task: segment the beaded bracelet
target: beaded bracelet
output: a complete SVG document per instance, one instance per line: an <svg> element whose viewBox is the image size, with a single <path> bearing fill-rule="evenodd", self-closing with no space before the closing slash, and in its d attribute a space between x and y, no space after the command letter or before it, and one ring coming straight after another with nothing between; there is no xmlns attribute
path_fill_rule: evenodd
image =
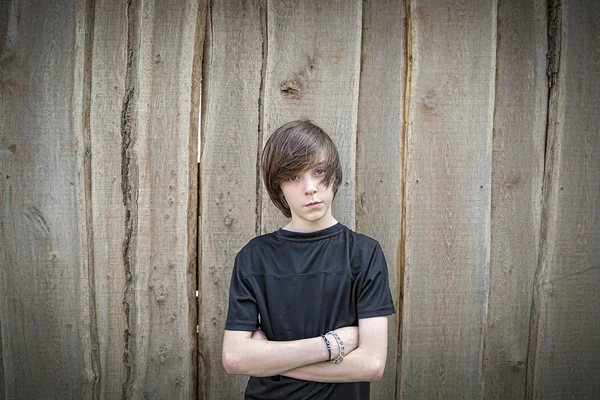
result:
<svg viewBox="0 0 600 400"><path fill-rule="evenodd" d="M326 334L331 334L337 342L339 350L339 356L334 360L331 361L335 364L338 364L343 360L344 356L344 344L340 337L339 337L335 331L330 331Z"/></svg>
<svg viewBox="0 0 600 400"><path fill-rule="evenodd" d="M328 352L328 360L326 361L331 361L331 348L330 341L325 337L327 336L323 335L322 336L326 343Z"/></svg>

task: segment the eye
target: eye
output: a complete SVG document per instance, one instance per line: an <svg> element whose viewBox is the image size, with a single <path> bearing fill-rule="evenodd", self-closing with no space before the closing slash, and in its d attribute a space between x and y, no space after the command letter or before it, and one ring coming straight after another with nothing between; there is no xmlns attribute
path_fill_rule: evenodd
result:
<svg viewBox="0 0 600 400"><path fill-rule="evenodd" d="M290 177L289 180L292 181L296 181L300 178L296 175L294 175Z"/></svg>
<svg viewBox="0 0 600 400"><path fill-rule="evenodd" d="M325 169L318 169L314 172L318 175L325 175L326 171Z"/></svg>

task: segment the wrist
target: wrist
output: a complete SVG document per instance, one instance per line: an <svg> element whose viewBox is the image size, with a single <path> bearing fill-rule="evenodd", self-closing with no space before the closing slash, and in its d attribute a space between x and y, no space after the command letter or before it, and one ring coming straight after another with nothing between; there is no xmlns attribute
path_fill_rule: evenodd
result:
<svg viewBox="0 0 600 400"><path fill-rule="evenodd" d="M337 342L332 334L328 332L324 336L329 340L331 349L331 360L333 360L339 357L340 351L339 344L338 346Z"/></svg>
<svg viewBox="0 0 600 400"><path fill-rule="evenodd" d="M334 339L338 346L338 350L339 352L338 357L331 361L335 364L339 363L343 360L345 352L344 349L344 344L342 340L338 334L334 331L331 331L327 333L330 334L334 337Z"/></svg>
<svg viewBox="0 0 600 400"><path fill-rule="evenodd" d="M327 335L321 335L322 339L323 338L326 345L328 356L327 362L328 360L328 362L332 360L332 353L331 344L330 340L325 336Z"/></svg>

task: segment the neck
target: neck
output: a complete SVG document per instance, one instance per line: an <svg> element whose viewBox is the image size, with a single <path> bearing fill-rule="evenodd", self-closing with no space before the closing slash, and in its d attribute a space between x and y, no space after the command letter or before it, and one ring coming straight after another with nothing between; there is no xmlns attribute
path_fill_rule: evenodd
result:
<svg viewBox="0 0 600 400"><path fill-rule="evenodd" d="M330 214L316 221L308 221L294 218L294 215L292 215L292 219L283 229L296 232L311 232L324 229L335 225L338 221Z"/></svg>

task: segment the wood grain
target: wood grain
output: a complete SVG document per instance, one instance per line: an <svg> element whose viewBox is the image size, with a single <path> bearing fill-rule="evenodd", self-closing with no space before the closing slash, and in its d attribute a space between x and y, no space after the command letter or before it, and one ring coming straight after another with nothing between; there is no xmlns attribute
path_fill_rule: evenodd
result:
<svg viewBox="0 0 600 400"><path fill-rule="evenodd" d="M360 63L361 25L361 0L325 2L316 0L268 1L267 25L268 29L268 46L264 85L263 144L274 130L284 123L298 119L310 119L327 132L335 143L341 158L344 179L332 207L334 217L352 229L355 224L355 179L356 133ZM287 220L272 204L264 187L262 193L261 233L271 232L285 225Z"/></svg>
<svg viewBox="0 0 600 400"><path fill-rule="evenodd" d="M271 204L258 177L258 156L269 134L282 123L299 118L310 118L331 134L341 153L345 178L333 212L341 222L382 242L398 313L390 322L388 364L383 380L372 385L372 398L600 398L600 249L600 147L598 103L600 99L600 7L595 1L570 2L551 0L548 5L540 0L484 2L416 0L295 1L171 2L164 0L54 2L16 0L0 4L0 398L241 398L247 378L226 376L221 364L221 348L231 270L236 252L254 236L277 229L287 222ZM200 93L202 97L202 133L198 139ZM551 88L546 88L546 52ZM197 277L200 288L199 302L194 301Z"/></svg>
<svg viewBox="0 0 600 400"><path fill-rule="evenodd" d="M0 400L5 400L6 398L5 382L4 371L4 362L2 352L2 333L1 335L2 330L1 321L0 322ZM0 249L0 256L4 261L3 253Z"/></svg>
<svg viewBox="0 0 600 400"><path fill-rule="evenodd" d="M0 54L4 54L5 48L6 32L7 32L9 4L8 2L0 2ZM0 400L5 400L5 387L4 366L2 344L2 332L1 313L0 316ZM5 254L4 256L3 246L0 246L0 260L5 260ZM4 66L1 63L0 66ZM4 88L1 85L0 88ZM0 238L2 237L0 234Z"/></svg>
<svg viewBox="0 0 600 400"><path fill-rule="evenodd" d="M599 263L600 249L600 160L597 155L600 151L600 137L597 132L600 121L597 106L600 96L600 49L597 45L600 30L597 21L600 16L600 5L596 2L579 2L559 3L558 16L554 22L558 24L559 61L555 84L551 89L548 125L548 140L544 200L546 229L542 231L542 254L536 278L536 291L532 340L536 346L531 350L535 361L531 373L530 397L535 399L584 398L597 398L600 394L600 297Z"/></svg>
<svg viewBox="0 0 600 400"><path fill-rule="evenodd" d="M548 90L546 71L547 35L545 2L500 0L498 6L498 37L492 168L490 275L488 309L485 329L484 376L484 399L523 399L525 395L531 303L534 276L539 248L539 237Z"/></svg>
<svg viewBox="0 0 600 400"><path fill-rule="evenodd" d="M5 52L9 14L9 2L0 2L0 58ZM1 312L0 315L0 400L6 400L5 382L4 365L2 343L2 333ZM2 263L0 265L4 265L4 260L6 260L6 256L4 252L4 245L1 240L2 238L2 230L0 230L0 259ZM4 63L0 62L0 70L4 68ZM0 88L3 92L4 88L3 83L0 83ZM1 93L0 98L2 98Z"/></svg>
<svg viewBox="0 0 600 400"><path fill-rule="evenodd" d="M196 365L195 256L196 252L197 132L192 130L194 113L199 104L192 104L194 85L194 62L199 15L198 2L171 2L165 1L133 2L129 9L130 30L133 37L129 48L134 54L131 60L123 109L125 119L121 126L123 163L122 186L126 207L126 236L123 248L126 271L125 306L127 318L125 359L126 377L124 393L127 397L176 398L195 398Z"/></svg>
<svg viewBox="0 0 600 400"><path fill-rule="evenodd" d="M410 2L412 57L407 149L406 178L406 253L400 398L480 398L483 394L483 335L487 305L490 235L491 160L496 38L496 7L491 3L463 1L414 1Z"/></svg>
<svg viewBox="0 0 600 400"><path fill-rule="evenodd" d="M126 379L125 365L123 361L125 346L126 315L123 303L126 277L122 249L125 239L125 209L122 190L122 148L121 121L126 80L128 34L127 13L127 3L100 0L95 2L92 60L92 68L90 113L92 210L94 279L95 283L95 306L101 376L99 392L101 398L112 399L121 398L122 386Z"/></svg>
<svg viewBox="0 0 600 400"><path fill-rule="evenodd" d="M259 138L259 104L261 89L261 73L264 46L263 15L264 11L263 1L248 1L213 2L208 14L202 105L201 183L201 207L200 268L198 272L200 280L199 317L199 357L198 361L199 379L199 399L242 399L248 377L227 376L222 365L221 350L228 303L229 285L235 255L256 234L257 188L257 157Z"/></svg>
<svg viewBox="0 0 600 400"><path fill-rule="evenodd" d="M49 393L58 398L87 398L95 394L95 355L92 349L94 323L90 308L94 300L90 290L89 237L87 174L89 137L85 131L86 75L86 4L82 1L76 7L72 2L14 1L9 7L5 40L1 56L0 135L0 246L3 250L0 271L0 313L6 398L45 398Z"/></svg>
<svg viewBox="0 0 600 400"><path fill-rule="evenodd" d="M396 368L398 356L398 322L401 315L401 294L403 259L400 237L401 233L403 180L404 122L404 92L407 59L406 48L405 5L399 1L380 1L363 2L363 12L361 66L357 129L356 166L356 230L375 238L381 243L387 261L390 286L396 307L396 314L389 318L388 353L385 373L381 381L371 384L371 399L396 399Z"/></svg>

